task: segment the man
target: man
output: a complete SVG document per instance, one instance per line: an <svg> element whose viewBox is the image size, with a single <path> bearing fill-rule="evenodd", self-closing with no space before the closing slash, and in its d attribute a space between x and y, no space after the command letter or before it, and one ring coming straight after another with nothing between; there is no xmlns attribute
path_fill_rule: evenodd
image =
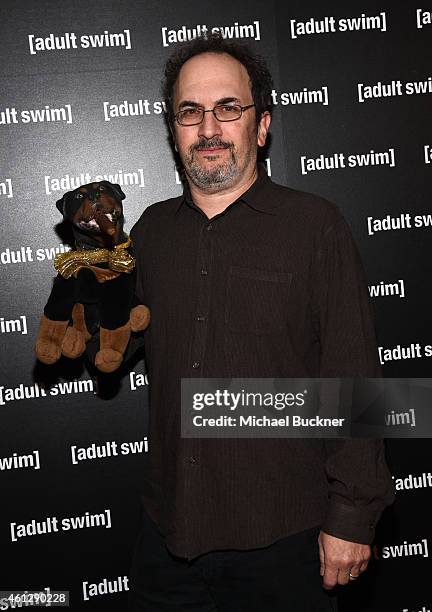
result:
<svg viewBox="0 0 432 612"><path fill-rule="evenodd" d="M148 207L131 232L136 249L139 298L152 309L152 322L144 337L150 384L150 454L143 498L144 518L131 573L131 610L320 611L337 609L332 587L357 579L367 568L374 529L384 507L393 501L393 488L381 440L309 439L193 439L180 436L180 378L380 376L370 305L362 267L348 227L337 207L322 198L274 184L257 165L257 149L265 144L271 121L271 78L263 61L244 47L216 36L187 43L168 60L165 73L165 96L174 144L184 168L186 183L183 195Z"/></svg>

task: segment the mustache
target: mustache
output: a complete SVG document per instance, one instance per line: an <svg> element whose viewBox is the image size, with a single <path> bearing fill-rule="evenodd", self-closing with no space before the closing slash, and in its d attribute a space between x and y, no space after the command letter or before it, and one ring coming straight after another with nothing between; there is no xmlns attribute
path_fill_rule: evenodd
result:
<svg viewBox="0 0 432 612"><path fill-rule="evenodd" d="M233 148L233 143L228 142L224 141L218 137L215 137L211 139L202 139L197 143L191 146L191 150L200 150L217 147L222 148Z"/></svg>

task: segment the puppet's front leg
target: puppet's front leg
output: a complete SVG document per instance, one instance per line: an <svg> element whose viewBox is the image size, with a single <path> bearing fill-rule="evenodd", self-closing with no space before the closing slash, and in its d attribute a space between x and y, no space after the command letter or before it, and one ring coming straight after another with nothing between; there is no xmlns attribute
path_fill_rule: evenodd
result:
<svg viewBox="0 0 432 612"><path fill-rule="evenodd" d="M61 346L61 351L63 355L69 358L74 359L80 356L85 350L86 344L92 337L87 328L84 313L84 307L82 303L77 303L73 306L72 313L72 324L66 330Z"/></svg>
<svg viewBox="0 0 432 612"><path fill-rule="evenodd" d="M96 355L95 360L95 364L98 369L105 373L110 373L116 370L120 366L130 338L131 330L129 320L126 324L114 330L100 327L100 349Z"/></svg>
<svg viewBox="0 0 432 612"><path fill-rule="evenodd" d="M74 279L65 279L59 274L54 280L52 290L46 305L44 309L44 313L41 319L35 346L35 352L38 359L45 364L50 365L58 361L62 353L62 345L68 326L74 302Z"/></svg>
<svg viewBox="0 0 432 612"><path fill-rule="evenodd" d="M100 348L95 358L95 366L104 373L110 373L118 369L122 362L131 334L131 329L129 318L134 289L134 277L123 272L117 278L101 284L100 291L101 298L100 303Z"/></svg>
<svg viewBox="0 0 432 612"><path fill-rule="evenodd" d="M38 360L47 365L51 365L59 359L62 353L62 343L69 324L69 320L61 321L52 320L43 315L40 322L37 340L35 346L35 352Z"/></svg>

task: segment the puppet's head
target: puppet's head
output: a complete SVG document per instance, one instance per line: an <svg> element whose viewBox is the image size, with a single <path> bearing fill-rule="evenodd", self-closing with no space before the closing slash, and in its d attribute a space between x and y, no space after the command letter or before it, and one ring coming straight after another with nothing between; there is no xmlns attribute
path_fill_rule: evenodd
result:
<svg viewBox="0 0 432 612"><path fill-rule="evenodd" d="M118 184L113 184L105 180L83 185L72 191L65 193L63 197L56 202L56 206L63 216L65 221L71 222L77 246L87 248L116 245L123 240L123 221L124 223L122 200L125 199L125 195Z"/></svg>

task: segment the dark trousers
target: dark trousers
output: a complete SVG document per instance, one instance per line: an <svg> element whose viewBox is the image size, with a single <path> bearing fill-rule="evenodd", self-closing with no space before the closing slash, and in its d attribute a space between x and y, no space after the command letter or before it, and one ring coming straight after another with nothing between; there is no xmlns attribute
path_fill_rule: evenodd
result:
<svg viewBox="0 0 432 612"><path fill-rule="evenodd" d="M203 554L191 561L172 555L165 545L164 540L151 518L144 511L142 525L135 548L129 580L129 612L159 611L236 612L335 612L337 608L336 596L323 589L319 569L318 526L281 539L268 547L243 551L233 550L216 551Z"/></svg>

